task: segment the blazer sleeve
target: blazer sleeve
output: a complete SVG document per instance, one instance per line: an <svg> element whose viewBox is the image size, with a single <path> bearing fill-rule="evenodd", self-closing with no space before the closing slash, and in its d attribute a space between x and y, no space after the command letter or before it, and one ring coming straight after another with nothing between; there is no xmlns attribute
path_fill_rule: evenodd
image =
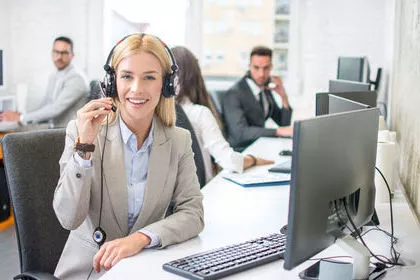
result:
<svg viewBox="0 0 420 280"><path fill-rule="evenodd" d="M93 173L93 167L87 168L80 167L74 158L74 153L73 148L75 140L77 136L77 129L75 121L71 121L68 126L66 132L65 148L59 162L60 168L60 177L54 194L53 203L53 207L57 217L62 226L66 229L71 230L75 229L81 225L88 214Z"/></svg>
<svg viewBox="0 0 420 280"><path fill-rule="evenodd" d="M277 125L282 126L288 126L291 124L291 120L293 109L290 107L289 109L281 108L279 107L270 92L270 95L268 95L271 100L271 104L273 104L273 112L271 116L271 118L275 121Z"/></svg>
<svg viewBox="0 0 420 280"><path fill-rule="evenodd" d="M48 120L56 117L60 115L64 112L80 99L85 96L87 96L88 89L84 77L76 72L74 74L70 75L64 83L63 87L56 100L52 103L46 104L37 110L23 115L23 123L34 122L40 122Z"/></svg>
<svg viewBox="0 0 420 280"><path fill-rule="evenodd" d="M172 198L174 205L173 214L161 220L144 227L146 231L152 232L160 237L161 241L159 248L163 248L169 245L181 242L196 236L201 232L204 227L204 212L202 202L203 198L196 174L196 169L191 146L192 142L189 132L185 131L182 138L178 140L183 143L178 159L178 166L174 190Z"/></svg>
<svg viewBox="0 0 420 280"><path fill-rule="evenodd" d="M241 95L242 93L238 87L235 87L227 92L224 96L223 101L223 109L225 121L228 129L228 136L231 144L235 147L244 143L251 142L261 137L274 137L276 130L274 129L268 129L264 128L264 120L262 120L262 125L258 125L249 123L247 119L247 114L250 114L246 110L241 103Z"/></svg>

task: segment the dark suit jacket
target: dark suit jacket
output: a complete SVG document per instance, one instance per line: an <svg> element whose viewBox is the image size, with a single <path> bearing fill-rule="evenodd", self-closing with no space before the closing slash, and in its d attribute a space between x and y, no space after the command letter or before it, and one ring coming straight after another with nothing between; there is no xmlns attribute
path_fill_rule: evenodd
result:
<svg viewBox="0 0 420 280"><path fill-rule="evenodd" d="M234 86L230 88L224 96L222 101L224 118L225 118L228 140L232 147L236 149L244 148L260 137L274 137L276 129L268 129L264 128L265 119L263 111L258 100L256 99L246 81L246 76L243 76ZM279 108L274 99L270 91L266 91L267 95L267 99L270 105L269 116L280 126L286 126L290 125L292 112L292 109L288 110Z"/></svg>

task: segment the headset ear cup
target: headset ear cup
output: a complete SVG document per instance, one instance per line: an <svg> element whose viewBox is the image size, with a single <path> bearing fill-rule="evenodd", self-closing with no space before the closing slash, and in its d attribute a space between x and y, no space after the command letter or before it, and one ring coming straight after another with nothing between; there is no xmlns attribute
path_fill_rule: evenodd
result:
<svg viewBox="0 0 420 280"><path fill-rule="evenodd" d="M167 74L165 76L162 88L162 95L167 98L170 98L175 95L174 87L173 74Z"/></svg>
<svg viewBox="0 0 420 280"><path fill-rule="evenodd" d="M106 96L109 97L115 97L117 96L117 92L115 78L115 74L113 73L109 73L111 74L107 74L106 89Z"/></svg>
<svg viewBox="0 0 420 280"><path fill-rule="evenodd" d="M110 91L111 89L110 95L108 96L112 97L116 97L118 96L117 89L115 74L114 72L111 76Z"/></svg>

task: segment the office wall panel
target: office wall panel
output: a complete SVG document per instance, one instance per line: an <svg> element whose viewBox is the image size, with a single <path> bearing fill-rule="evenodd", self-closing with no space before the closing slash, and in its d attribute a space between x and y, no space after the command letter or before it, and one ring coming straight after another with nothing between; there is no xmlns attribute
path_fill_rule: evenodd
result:
<svg viewBox="0 0 420 280"><path fill-rule="evenodd" d="M418 106L420 103L420 96L419 92L420 84L420 0L403 0L397 1L396 12L396 29L395 52L394 69L391 88L391 129L397 131L397 137L400 147L400 157L397 169L400 181L405 188L413 205L419 218L420 214L420 120Z"/></svg>
<svg viewBox="0 0 420 280"><path fill-rule="evenodd" d="M102 49L98 51L102 46L103 31L102 24L102 0L96 0L92 1L84 0L65 1L47 0L28 1L22 0L10 1L0 0L9 4L3 10L3 2L0 14L6 14L8 18L8 24L5 34L1 34L0 38L8 42L10 49L4 56L9 61L7 71L10 77L8 93L15 94L16 86L21 83L25 84L28 88L27 109L31 110L37 107L45 94L45 90L48 76L55 69L51 56L52 43L55 37L62 35L71 37L74 42L75 57L73 62L89 76L95 76L95 68L100 71L103 58Z"/></svg>

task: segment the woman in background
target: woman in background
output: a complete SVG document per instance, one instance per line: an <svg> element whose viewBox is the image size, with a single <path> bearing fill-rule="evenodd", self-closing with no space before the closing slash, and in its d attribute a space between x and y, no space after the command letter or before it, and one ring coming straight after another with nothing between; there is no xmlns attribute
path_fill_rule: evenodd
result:
<svg viewBox="0 0 420 280"><path fill-rule="evenodd" d="M249 155L243 155L233 150L222 135L220 122L205 86L198 61L191 51L184 47L179 46L171 49L179 68L178 72L180 91L176 98L176 100L182 107L191 122L198 139L203 156L206 173L206 181L208 181L215 175L213 171L211 157L213 157L216 163L224 169L241 173L245 169L255 165L272 164L273 161L267 160Z"/></svg>

